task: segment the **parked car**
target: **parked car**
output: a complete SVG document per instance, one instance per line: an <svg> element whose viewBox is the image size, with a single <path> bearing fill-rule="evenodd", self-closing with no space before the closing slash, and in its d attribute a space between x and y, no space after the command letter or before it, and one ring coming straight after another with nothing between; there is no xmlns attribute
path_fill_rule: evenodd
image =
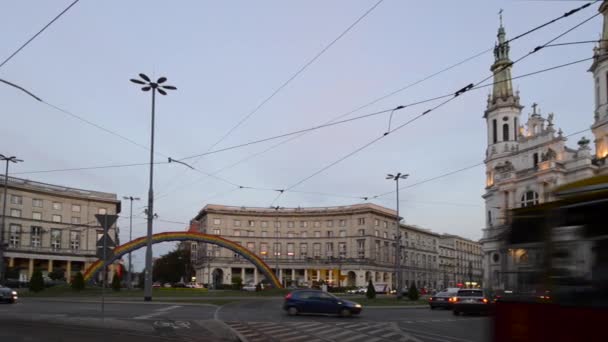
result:
<svg viewBox="0 0 608 342"><path fill-rule="evenodd" d="M17 301L18 297L18 293L10 288L1 286L0 284L0 302L14 303Z"/></svg>
<svg viewBox="0 0 608 342"><path fill-rule="evenodd" d="M243 285L242 288L243 291L254 292L256 291L256 285L252 283L250 283Z"/></svg>
<svg viewBox="0 0 608 342"><path fill-rule="evenodd" d="M453 314L458 315L461 313L470 313L487 314L491 312L493 308L493 302L489 300L487 296L485 296L484 291L480 289L460 289L452 301Z"/></svg>
<svg viewBox="0 0 608 342"><path fill-rule="evenodd" d="M172 284L172 287L175 288L186 288L186 284L181 282L176 283Z"/></svg>
<svg viewBox="0 0 608 342"><path fill-rule="evenodd" d="M153 282L152 288L159 288L161 287L161 283L157 282L155 282L154 284Z"/></svg>
<svg viewBox="0 0 608 342"><path fill-rule="evenodd" d="M452 305L452 301L451 299L457 295L457 292L455 292L441 291L432 296L429 297L429 304L431 309L440 308L444 308L451 309Z"/></svg>
<svg viewBox="0 0 608 342"><path fill-rule="evenodd" d="M188 288L192 288L201 289L203 288L203 285L198 283L193 282L186 284L187 289Z"/></svg>
<svg viewBox="0 0 608 342"><path fill-rule="evenodd" d="M329 293L317 290L307 289L293 291L285 296L283 308L289 315L293 316L302 313L329 314L336 314L344 317L348 317L360 314L362 310L362 306L357 303L339 298Z"/></svg>
<svg viewBox="0 0 608 342"><path fill-rule="evenodd" d="M367 292L367 288L363 287L359 287L359 288L352 289L347 291L348 294L365 294Z"/></svg>
<svg viewBox="0 0 608 342"><path fill-rule="evenodd" d="M163 287L167 288L171 288L172 286L172 284L170 283L167 283L163 284Z"/></svg>

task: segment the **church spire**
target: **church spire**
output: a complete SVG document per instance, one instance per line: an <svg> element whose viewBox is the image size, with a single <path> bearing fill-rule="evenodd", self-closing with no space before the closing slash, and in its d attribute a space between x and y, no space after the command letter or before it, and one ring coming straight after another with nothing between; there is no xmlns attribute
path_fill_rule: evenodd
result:
<svg viewBox="0 0 608 342"><path fill-rule="evenodd" d="M492 97L494 102L495 101L500 98L505 99L513 96L513 91L511 77L511 65L512 63L509 58L509 52L510 48L506 36L505 29L503 25L503 19L502 12L502 8L499 12L500 25L498 31L497 38L498 40L494 50L495 61L490 70L494 73L494 83Z"/></svg>

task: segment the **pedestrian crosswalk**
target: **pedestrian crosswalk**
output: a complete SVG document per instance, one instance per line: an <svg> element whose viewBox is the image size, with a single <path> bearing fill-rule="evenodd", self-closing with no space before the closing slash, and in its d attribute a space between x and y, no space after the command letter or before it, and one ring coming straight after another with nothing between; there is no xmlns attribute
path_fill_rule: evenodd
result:
<svg viewBox="0 0 608 342"><path fill-rule="evenodd" d="M390 323L380 322L308 322L247 322L229 321L225 322L240 335L242 339L251 342L258 342L267 341L298 342L302 341L311 342L331 341L350 342L371 342L390 341L394 342L409 341L420 341L408 333L401 331L394 325Z"/></svg>

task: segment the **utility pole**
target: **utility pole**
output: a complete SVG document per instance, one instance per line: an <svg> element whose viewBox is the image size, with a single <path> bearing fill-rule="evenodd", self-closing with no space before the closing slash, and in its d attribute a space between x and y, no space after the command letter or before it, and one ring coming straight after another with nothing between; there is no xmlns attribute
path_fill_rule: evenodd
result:
<svg viewBox="0 0 608 342"><path fill-rule="evenodd" d="M9 166L10 162L15 163L22 162L24 161L14 156L8 157L0 153L0 160L4 161L6 162L4 182L3 203L2 214L2 218L0 226L0 284L4 283L5 275L5 271L4 252L5 244L4 239L6 210L7 200L8 184L8 180Z"/></svg>
<svg viewBox="0 0 608 342"><path fill-rule="evenodd" d="M390 180L394 180L396 185L396 221L395 244L395 270L397 294L397 298L401 300L402 294L402 285L401 258L401 241L400 222L401 220L399 210L399 179L406 179L410 174L403 174L399 172L395 175L391 174L387 174L386 179Z"/></svg>
<svg viewBox="0 0 608 342"><path fill-rule="evenodd" d="M153 256L152 251L153 219L153 187L154 153L155 113L155 97L156 91L162 95L167 95L166 90L176 90L176 87L162 84L167 81L167 77L160 77L156 82L152 82L147 75L140 73L139 75L141 79L132 79L129 81L142 86L141 90L145 92L152 90L151 127L151 141L150 152L149 175L148 207L147 224L146 256L144 294L144 301L152 301L152 260Z"/></svg>
<svg viewBox="0 0 608 342"><path fill-rule="evenodd" d="M132 229L133 209L133 201L139 201L140 199L141 198L130 196L123 196L123 199L128 200L130 201L129 232L129 242L132 241ZM128 257L129 269L127 274L128 288L128 289L132 289L132 254L130 251Z"/></svg>

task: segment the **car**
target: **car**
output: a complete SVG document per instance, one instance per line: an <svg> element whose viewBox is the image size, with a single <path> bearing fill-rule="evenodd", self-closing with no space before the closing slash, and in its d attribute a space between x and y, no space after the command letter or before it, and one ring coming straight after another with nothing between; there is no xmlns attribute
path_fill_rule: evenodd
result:
<svg viewBox="0 0 608 342"><path fill-rule="evenodd" d="M175 288L186 288L186 284L180 282L172 284L172 287Z"/></svg>
<svg viewBox="0 0 608 342"><path fill-rule="evenodd" d="M189 288L202 289L203 287L204 286L198 283L192 282L185 285L187 286L185 287Z"/></svg>
<svg viewBox="0 0 608 342"><path fill-rule="evenodd" d="M243 285L242 288L243 291L254 292L256 291L256 285L252 283L250 283Z"/></svg>
<svg viewBox="0 0 608 342"><path fill-rule="evenodd" d="M160 288L161 286L162 285L158 282L154 282L156 283L153 283L152 288Z"/></svg>
<svg viewBox="0 0 608 342"><path fill-rule="evenodd" d="M320 314L328 314L339 315L343 317L348 317L360 314L362 310L362 306L357 303L339 298L329 293L318 290L308 289L293 291L287 294L284 299L283 309L287 312L288 315L293 316L303 313Z"/></svg>
<svg viewBox="0 0 608 342"><path fill-rule="evenodd" d="M455 292L441 291L432 296L430 296L428 300L430 308L432 309L439 308L444 308L451 309L452 305L452 301L451 299L456 296L457 292Z"/></svg>
<svg viewBox="0 0 608 342"><path fill-rule="evenodd" d="M166 288L171 288L172 286L172 284L170 283L166 283L162 286Z"/></svg>
<svg viewBox="0 0 608 342"><path fill-rule="evenodd" d="M17 301L18 297L18 293L10 288L1 286L0 284L0 302L14 303Z"/></svg>
<svg viewBox="0 0 608 342"><path fill-rule="evenodd" d="M460 289L457 293L455 297L452 297L452 307L454 315L458 315L461 313L467 313L490 314L493 308L493 304L481 289Z"/></svg>

